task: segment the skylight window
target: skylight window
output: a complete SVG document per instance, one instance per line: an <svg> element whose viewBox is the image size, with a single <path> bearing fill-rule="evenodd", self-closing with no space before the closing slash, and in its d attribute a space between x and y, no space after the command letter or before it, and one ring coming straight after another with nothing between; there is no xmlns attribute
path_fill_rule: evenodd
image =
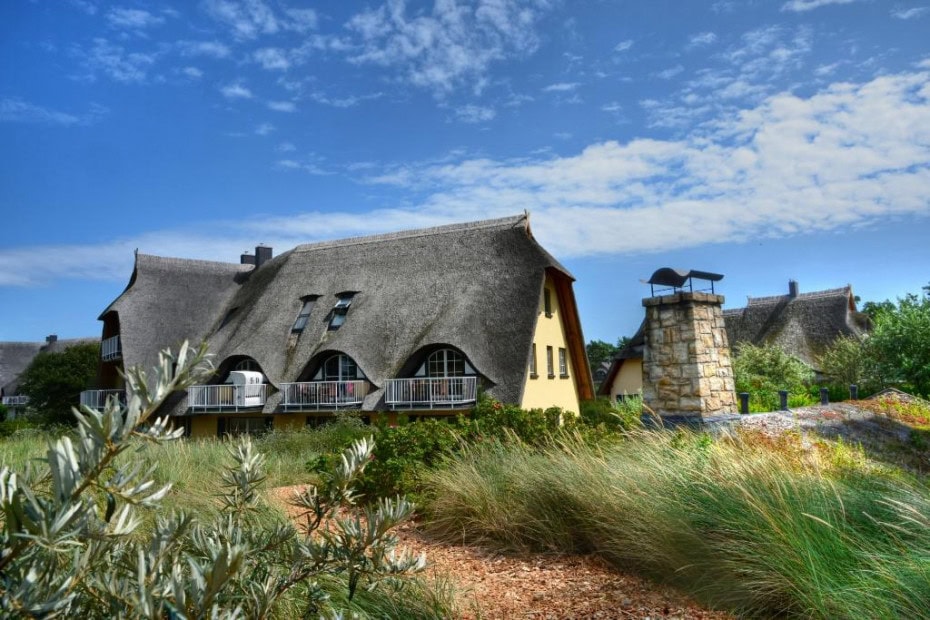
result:
<svg viewBox="0 0 930 620"><path fill-rule="evenodd" d="M292 332L299 333L303 331L306 326L313 307L318 296L314 295L310 296L302 297L303 305L296 319L292 328Z"/></svg>
<svg viewBox="0 0 930 620"><path fill-rule="evenodd" d="M337 301L331 312L329 327L330 330L335 330L340 328L345 322L347 313L355 295L355 292L347 292L337 295Z"/></svg>

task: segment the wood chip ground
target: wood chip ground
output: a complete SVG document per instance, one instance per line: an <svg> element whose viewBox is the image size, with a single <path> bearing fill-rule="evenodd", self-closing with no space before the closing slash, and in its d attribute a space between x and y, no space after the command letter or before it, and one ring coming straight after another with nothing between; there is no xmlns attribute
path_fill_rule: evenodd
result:
<svg viewBox="0 0 930 620"><path fill-rule="evenodd" d="M727 614L702 608L678 593L635 576L617 572L593 556L530 554L515 556L497 555L476 547L443 544L431 540L413 523L407 523L397 531L402 545L417 553L425 552L429 564L425 576L450 579L456 586L462 620L524 619L529 620L598 619L722 619L732 617ZM270 492L271 499L285 506L297 487L279 487Z"/></svg>

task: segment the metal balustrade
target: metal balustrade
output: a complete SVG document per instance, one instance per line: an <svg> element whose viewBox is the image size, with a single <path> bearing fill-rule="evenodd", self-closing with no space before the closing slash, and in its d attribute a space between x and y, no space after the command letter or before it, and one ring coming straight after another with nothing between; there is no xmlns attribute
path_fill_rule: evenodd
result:
<svg viewBox="0 0 930 620"><path fill-rule="evenodd" d="M216 385L196 385L188 388L188 405L191 411L235 411L259 408L265 404L266 396L266 384L235 385L231 384L220 384Z"/></svg>
<svg viewBox="0 0 930 620"><path fill-rule="evenodd" d="M328 409L350 408L360 406L369 390L368 382L364 380L354 380L352 381L324 381L289 383L281 384L283 396L282 404L285 410Z"/></svg>
<svg viewBox="0 0 930 620"><path fill-rule="evenodd" d="M103 409L106 405L107 401L110 396L115 396L121 403L126 404L126 394L125 390L117 389L108 389L104 390L87 390L80 393L80 404L95 409Z"/></svg>
<svg viewBox="0 0 930 620"><path fill-rule="evenodd" d="M104 361L109 361L121 359L122 356L120 336L116 335L102 341L101 346L101 359Z"/></svg>
<svg viewBox="0 0 930 620"><path fill-rule="evenodd" d="M393 379L388 381L386 387L385 403L394 408L401 406L410 407L453 407L475 402L477 397L477 376L462 376L460 377Z"/></svg>

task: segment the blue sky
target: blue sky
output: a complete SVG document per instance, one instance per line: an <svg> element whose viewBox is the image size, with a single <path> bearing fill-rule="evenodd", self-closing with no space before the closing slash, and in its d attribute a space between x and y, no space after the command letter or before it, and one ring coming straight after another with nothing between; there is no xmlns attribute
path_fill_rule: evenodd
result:
<svg viewBox="0 0 930 620"><path fill-rule="evenodd" d="M851 284L863 300L880 300L918 291L930 280L930 0L746 0L694 1L442 0L435 2L216 0L197 1L6 0L0 8L0 340L40 340L50 333L71 337L100 334L96 317L129 281L133 249L152 254L232 261L261 241L281 252L299 243L514 214L528 209L535 236L573 271L585 336L612 341L637 329L648 288L638 281L663 265L717 271L729 308L743 305L747 296L779 295L792 277L807 291Z"/></svg>

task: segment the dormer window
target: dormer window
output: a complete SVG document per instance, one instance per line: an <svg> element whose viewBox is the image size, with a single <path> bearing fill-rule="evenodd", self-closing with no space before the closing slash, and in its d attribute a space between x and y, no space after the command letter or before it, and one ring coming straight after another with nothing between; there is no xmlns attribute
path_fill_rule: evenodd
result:
<svg viewBox="0 0 930 620"><path fill-rule="evenodd" d="M330 330L336 330L344 324L349 308L355 295L355 292L348 292L337 295L337 301L331 312L329 327Z"/></svg>
<svg viewBox="0 0 930 620"><path fill-rule="evenodd" d="M313 307L318 296L314 295L302 297L301 299L303 303L300 311L294 323L291 331L295 333L299 333L303 331L306 326Z"/></svg>

